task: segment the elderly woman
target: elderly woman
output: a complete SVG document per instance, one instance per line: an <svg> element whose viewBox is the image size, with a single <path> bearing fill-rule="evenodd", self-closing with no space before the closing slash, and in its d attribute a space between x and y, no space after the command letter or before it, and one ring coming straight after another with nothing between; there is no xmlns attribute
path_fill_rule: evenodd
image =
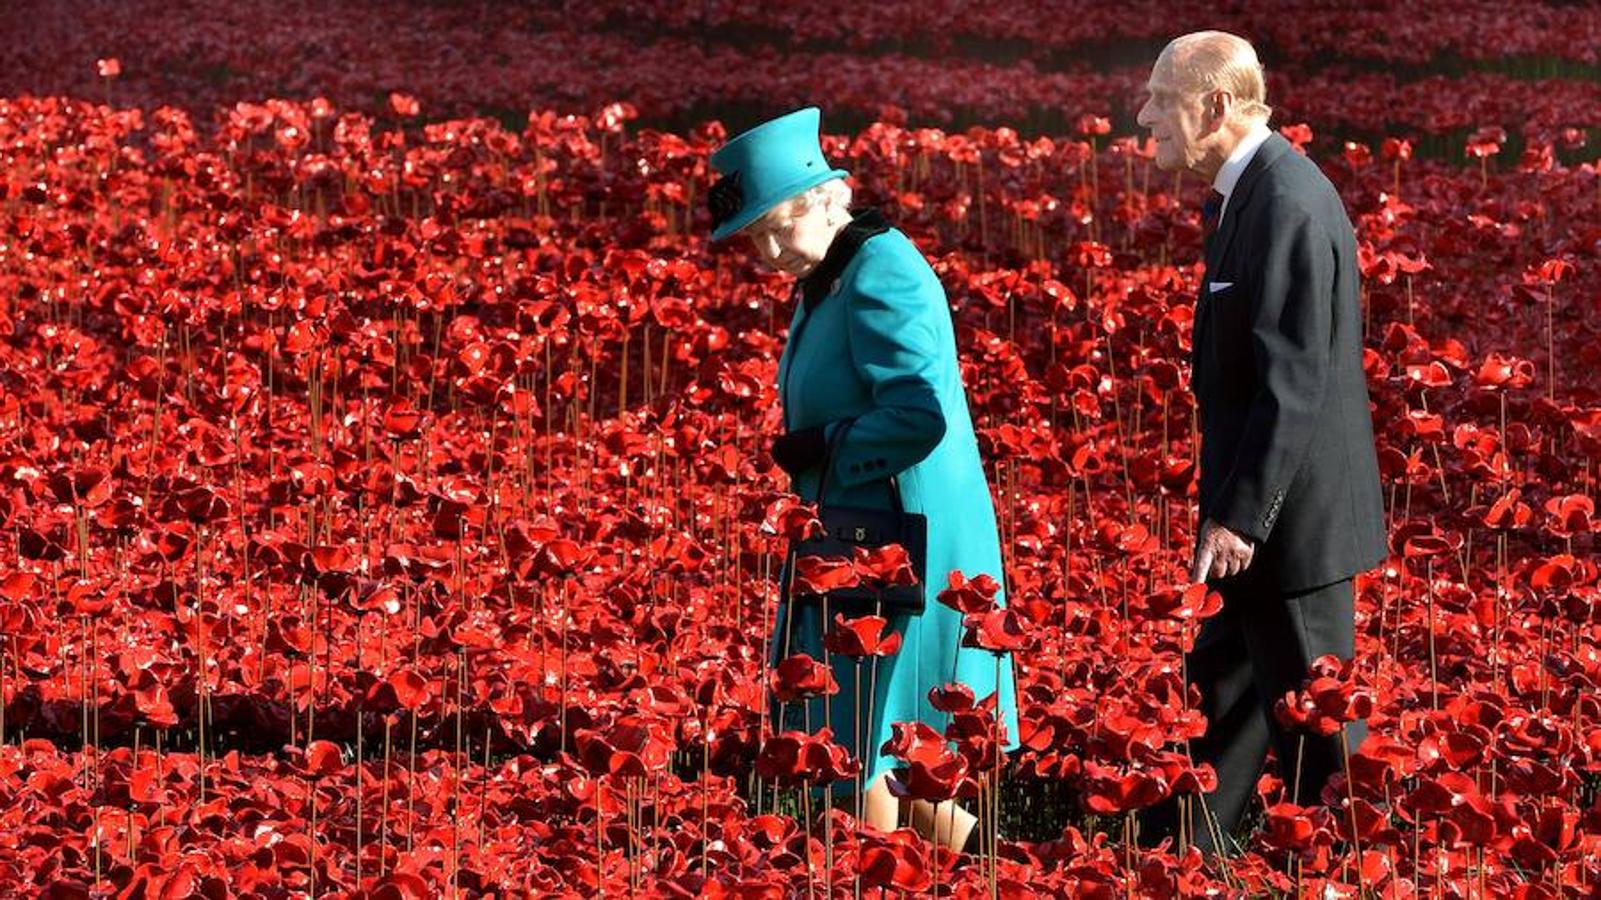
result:
<svg viewBox="0 0 1601 900"><path fill-rule="evenodd" d="M1018 734L1011 658L960 646L963 616L935 599L953 571L1003 580L995 516L961 381L950 310L940 281L914 244L875 210L851 216L847 172L829 166L818 143L819 110L808 108L774 119L732 139L710 158L722 177L710 196L716 241L742 233L765 263L798 279L797 302L779 366L778 384L786 433L772 444L772 459L790 475L796 495L820 504L890 509L894 489L905 511L927 516L923 611L888 615L890 626L904 637L900 652L870 666L835 654L830 663L840 690L828 703L787 704L785 727L831 725L834 737L862 762L866 791L863 816L868 824L889 831L907 817L919 832L952 848L973 848L979 833L974 816L947 803L901 802L888 790L885 777L897 761L879 750L891 737L891 723L920 721L942 734L950 717L930 706L929 690L959 680L982 698L996 692L1009 750L1016 747ZM829 626L819 604L785 601L774 632L774 660L802 651L823 660L823 637ZM827 466L827 497L816 496ZM848 616L874 612L834 608Z"/></svg>

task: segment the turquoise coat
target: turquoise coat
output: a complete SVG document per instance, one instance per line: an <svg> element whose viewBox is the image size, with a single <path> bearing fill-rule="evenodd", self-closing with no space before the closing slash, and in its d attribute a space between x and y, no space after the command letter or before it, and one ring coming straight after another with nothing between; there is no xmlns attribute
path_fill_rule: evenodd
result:
<svg viewBox="0 0 1601 900"><path fill-rule="evenodd" d="M863 765L864 785L897 762L877 751L891 736L891 722L919 720L942 733L949 718L929 705L928 690L956 680L968 685L981 700L996 690L998 657L986 650L958 647L964 631L961 614L936 601L953 569L970 578L985 572L1004 584L996 519L962 384L948 300L938 278L913 242L894 228L866 238L824 298L810 311L798 301L779 368L778 387L786 429L791 432L821 425L832 438L834 422L856 418L840 446L828 480L828 503L889 508L888 477L897 475L903 508L927 516L927 563L924 613L889 618L905 642L897 654L874 663L835 656L829 662L841 690L825 705L822 699L784 705L780 727L815 729L825 723ZM773 636L774 661L801 651L823 660L822 636L826 627L819 603L805 603L793 609L782 603ZM1018 731L1012 659L999 657L1000 707L1011 750L1016 748ZM792 491L815 503L821 463L793 477ZM857 729L863 731L865 755L857 750ZM840 782L835 792L853 790L850 782Z"/></svg>

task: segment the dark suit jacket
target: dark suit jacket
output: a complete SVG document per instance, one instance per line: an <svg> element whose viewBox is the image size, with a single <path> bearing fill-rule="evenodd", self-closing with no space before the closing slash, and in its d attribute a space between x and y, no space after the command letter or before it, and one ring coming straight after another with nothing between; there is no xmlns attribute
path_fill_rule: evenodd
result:
<svg viewBox="0 0 1601 900"><path fill-rule="evenodd" d="M1337 192L1318 168L1276 133L1259 148L1232 192L1219 229L1210 240L1193 333L1192 384L1198 400L1201 428L1200 513L1256 541L1256 556L1244 577L1286 593L1335 582L1375 566L1386 554L1382 499L1362 357L1356 236Z"/></svg>

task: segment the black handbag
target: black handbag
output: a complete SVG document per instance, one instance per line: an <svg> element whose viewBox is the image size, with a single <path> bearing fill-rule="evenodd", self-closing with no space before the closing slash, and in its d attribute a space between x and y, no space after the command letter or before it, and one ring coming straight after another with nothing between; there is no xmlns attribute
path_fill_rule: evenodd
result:
<svg viewBox="0 0 1601 900"><path fill-rule="evenodd" d="M799 557L812 556L851 559L857 547L872 549L888 544L900 544L907 552L917 578L916 584L881 587L865 584L832 590L826 593L831 606L860 614L920 614L925 604L927 537L927 518L922 514L905 512L896 479L892 476L885 481L891 497L892 509L866 508L825 503L828 474L841 441L855 422L849 419L838 427L830 443L819 482L817 510L824 532L822 536L794 543L790 555L791 566ZM791 598L796 602L820 602L823 595L799 592Z"/></svg>

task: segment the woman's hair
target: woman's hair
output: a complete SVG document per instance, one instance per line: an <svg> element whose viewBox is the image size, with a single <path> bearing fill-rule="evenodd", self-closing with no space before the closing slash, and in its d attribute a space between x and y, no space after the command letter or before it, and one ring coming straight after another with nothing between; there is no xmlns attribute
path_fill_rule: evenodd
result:
<svg viewBox="0 0 1601 900"><path fill-rule="evenodd" d="M815 205L822 204L829 207L832 218L850 219L849 209L853 195L852 189L843 178L834 178L816 185L778 204L752 224L758 227L768 224L782 215L800 216Z"/></svg>

